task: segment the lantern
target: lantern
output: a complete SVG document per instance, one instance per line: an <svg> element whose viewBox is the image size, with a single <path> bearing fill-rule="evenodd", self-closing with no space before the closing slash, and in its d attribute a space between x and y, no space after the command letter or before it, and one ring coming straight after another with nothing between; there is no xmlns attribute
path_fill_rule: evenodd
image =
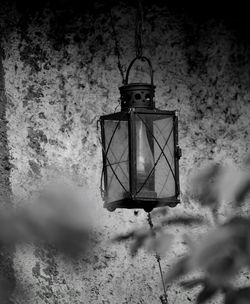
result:
<svg viewBox="0 0 250 304"><path fill-rule="evenodd" d="M175 207L179 202L179 196L180 192L179 183L179 159L181 155L181 151L178 145L178 118L175 111L165 111L155 108L154 99L155 87L153 81L153 72L150 60L145 57L135 58L130 64L128 68L124 85L120 87L121 101L121 111L100 117L103 154L102 189L104 205L109 211L113 211L117 208L137 209L142 208L149 213L154 207L167 206ZM129 73L136 59L140 59L148 63L150 69L151 83L128 83Z"/></svg>

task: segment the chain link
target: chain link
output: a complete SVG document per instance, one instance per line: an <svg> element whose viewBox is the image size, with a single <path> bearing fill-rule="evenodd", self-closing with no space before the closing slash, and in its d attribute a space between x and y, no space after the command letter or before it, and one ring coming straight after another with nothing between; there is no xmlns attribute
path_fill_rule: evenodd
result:
<svg viewBox="0 0 250 304"><path fill-rule="evenodd" d="M135 42L136 58L142 58L143 56L143 29L144 17L142 4L140 0L137 0L137 10L136 14L135 31ZM125 85L125 76L124 67L121 62L121 55L119 43L117 36L117 33L115 27L114 19L112 11L112 10L111 6L109 11L110 19L110 20L112 31L114 42L115 54L117 57L117 65L121 75L123 85L124 83Z"/></svg>
<svg viewBox="0 0 250 304"><path fill-rule="evenodd" d="M143 10L142 4L140 0L137 0L137 4L138 4L137 8L136 19L135 38L135 42L136 56L138 58L142 58L143 56L143 25L144 21Z"/></svg>
<svg viewBox="0 0 250 304"><path fill-rule="evenodd" d="M123 85L124 83L125 85L125 75L124 68L121 62L121 57L120 48L117 36L117 33L115 27L114 19L111 7L109 11L111 25L115 47L115 54L117 57L117 65L121 75Z"/></svg>

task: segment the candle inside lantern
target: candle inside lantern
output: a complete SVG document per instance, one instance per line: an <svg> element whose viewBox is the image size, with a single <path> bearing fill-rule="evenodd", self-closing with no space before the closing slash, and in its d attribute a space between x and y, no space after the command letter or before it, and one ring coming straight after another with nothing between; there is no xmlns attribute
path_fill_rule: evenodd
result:
<svg viewBox="0 0 250 304"><path fill-rule="evenodd" d="M147 131L143 121L141 120L137 120L136 123L136 159L137 181L137 190L142 190L139 188L143 188L143 190L152 191L152 186L153 186L151 182L154 164L154 160L153 153L151 149L150 144L148 140Z"/></svg>

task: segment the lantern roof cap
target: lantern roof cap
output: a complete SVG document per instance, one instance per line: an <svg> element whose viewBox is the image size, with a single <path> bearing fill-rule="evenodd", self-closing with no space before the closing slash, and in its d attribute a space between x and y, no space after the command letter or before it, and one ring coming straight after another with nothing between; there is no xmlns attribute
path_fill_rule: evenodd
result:
<svg viewBox="0 0 250 304"><path fill-rule="evenodd" d="M152 109L156 106L154 104L155 86L151 84L143 83L131 83L120 87L121 99L121 110L125 110L129 108L147 108Z"/></svg>

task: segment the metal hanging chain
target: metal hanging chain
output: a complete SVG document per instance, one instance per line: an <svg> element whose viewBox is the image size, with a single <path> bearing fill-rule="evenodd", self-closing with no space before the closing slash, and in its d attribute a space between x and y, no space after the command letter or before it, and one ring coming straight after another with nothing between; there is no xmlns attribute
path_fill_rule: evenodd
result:
<svg viewBox="0 0 250 304"><path fill-rule="evenodd" d="M140 0L137 0L137 8L136 19L135 38L135 44L136 54L136 58L142 58L143 56L143 32L144 16L142 4Z"/></svg>
<svg viewBox="0 0 250 304"><path fill-rule="evenodd" d="M136 14L135 35L135 40L136 58L144 59L143 58L143 29L144 17L142 4L140 0L137 0L137 10ZM111 27L112 28L114 43L115 49L115 53L117 57L117 65L121 75L123 85L124 83L125 85L125 73L124 68L121 62L121 55L119 43L117 36L117 32L116 32L114 19L112 11L112 8L110 7L109 11Z"/></svg>
<svg viewBox="0 0 250 304"><path fill-rule="evenodd" d="M161 263L161 258L157 252L155 256L158 264L161 277L162 284L163 288L164 294L160 296L160 301L161 299L162 304L168 304L168 300L167 296L166 287L165 285L163 273ZM155 233L153 229L154 228L150 212L148 212L147 216L147 220L149 224L150 228L153 233L153 234L155 237Z"/></svg>
<svg viewBox="0 0 250 304"><path fill-rule="evenodd" d="M111 26L113 34L113 36L115 47L115 54L117 57L117 65L121 75L123 85L125 82L125 74L123 66L121 62L121 57L120 48L117 36L117 33L115 27L114 18L113 16L111 6L109 11Z"/></svg>

